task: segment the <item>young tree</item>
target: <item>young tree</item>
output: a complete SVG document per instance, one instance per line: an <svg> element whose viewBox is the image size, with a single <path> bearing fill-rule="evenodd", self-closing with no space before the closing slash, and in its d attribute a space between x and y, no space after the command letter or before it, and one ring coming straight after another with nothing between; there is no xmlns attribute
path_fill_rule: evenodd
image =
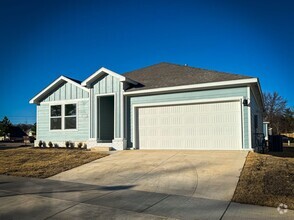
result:
<svg viewBox="0 0 294 220"><path fill-rule="evenodd" d="M12 126L12 124L9 119L5 116L1 122L0 120L0 136L6 136L9 132Z"/></svg>

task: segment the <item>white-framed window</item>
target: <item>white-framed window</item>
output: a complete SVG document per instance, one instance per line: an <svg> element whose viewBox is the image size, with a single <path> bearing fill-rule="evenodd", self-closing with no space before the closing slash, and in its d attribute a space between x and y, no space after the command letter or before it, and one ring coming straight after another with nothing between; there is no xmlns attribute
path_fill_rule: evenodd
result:
<svg viewBox="0 0 294 220"><path fill-rule="evenodd" d="M76 121L77 123L76 116L76 104L66 104L63 106L65 106L64 123L64 129L76 129Z"/></svg>
<svg viewBox="0 0 294 220"><path fill-rule="evenodd" d="M62 105L52 105L50 109L50 129L53 130L61 130L62 128Z"/></svg>
<svg viewBox="0 0 294 220"><path fill-rule="evenodd" d="M70 103L66 104L55 104L50 106L50 130L72 130L77 129L77 104L75 103Z"/></svg>

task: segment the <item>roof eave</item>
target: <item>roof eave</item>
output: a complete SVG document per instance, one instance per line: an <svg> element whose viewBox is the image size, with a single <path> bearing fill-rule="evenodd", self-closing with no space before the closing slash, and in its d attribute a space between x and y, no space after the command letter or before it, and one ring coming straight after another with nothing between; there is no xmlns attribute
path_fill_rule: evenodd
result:
<svg viewBox="0 0 294 220"><path fill-rule="evenodd" d="M228 87L236 85L240 85L257 84L255 83L260 84L259 83L257 78L250 78L246 79L232 80L217 82L204 83L188 85L177 86L167 87L148 89L144 89L132 91L127 91L123 93L126 95L132 95L150 93L162 93L174 91L196 90L199 89L209 88Z"/></svg>

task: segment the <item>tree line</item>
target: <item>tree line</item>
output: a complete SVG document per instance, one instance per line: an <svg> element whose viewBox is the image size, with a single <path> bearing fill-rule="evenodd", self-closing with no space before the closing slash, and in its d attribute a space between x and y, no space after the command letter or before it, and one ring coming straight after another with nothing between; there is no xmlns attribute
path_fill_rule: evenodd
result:
<svg viewBox="0 0 294 220"><path fill-rule="evenodd" d="M3 116L5 117L0 121L0 136L8 136L9 132L10 134L11 129L13 126L18 127L25 132L26 132L30 129L32 130L30 131L36 132L36 123L32 124L21 123L14 125L11 122L7 116Z"/></svg>

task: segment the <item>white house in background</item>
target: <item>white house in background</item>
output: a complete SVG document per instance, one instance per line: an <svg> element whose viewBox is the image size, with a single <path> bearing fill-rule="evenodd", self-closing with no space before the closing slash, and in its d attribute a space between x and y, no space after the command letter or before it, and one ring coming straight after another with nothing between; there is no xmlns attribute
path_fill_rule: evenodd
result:
<svg viewBox="0 0 294 220"><path fill-rule="evenodd" d="M88 147L110 146L117 150L122 150L130 148L143 149L194 149L217 150L251 150L257 147L257 135L263 132L263 122L262 118L263 106L263 100L259 80L253 77L208 70L168 63L161 63L122 74L116 73L103 67L82 82L62 75L29 101L37 105L37 138L36 143L41 140L62 145L67 141L87 143Z"/></svg>

